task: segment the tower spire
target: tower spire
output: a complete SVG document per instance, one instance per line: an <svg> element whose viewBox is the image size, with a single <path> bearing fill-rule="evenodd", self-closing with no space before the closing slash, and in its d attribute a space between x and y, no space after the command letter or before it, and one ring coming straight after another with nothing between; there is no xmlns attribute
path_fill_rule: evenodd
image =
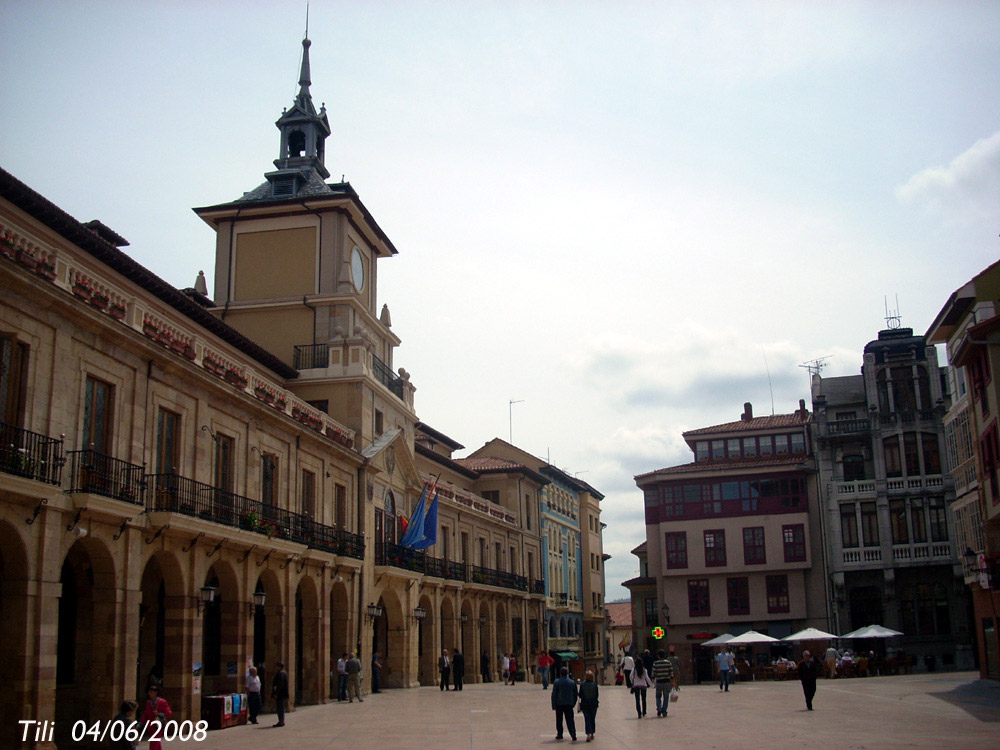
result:
<svg viewBox="0 0 1000 750"><path fill-rule="evenodd" d="M309 49L311 42L306 35L302 42L303 49L301 66L299 80L300 87L297 98L297 103L307 108L312 112L316 111L312 104L311 95L309 89L311 82L311 78L309 56Z"/></svg>

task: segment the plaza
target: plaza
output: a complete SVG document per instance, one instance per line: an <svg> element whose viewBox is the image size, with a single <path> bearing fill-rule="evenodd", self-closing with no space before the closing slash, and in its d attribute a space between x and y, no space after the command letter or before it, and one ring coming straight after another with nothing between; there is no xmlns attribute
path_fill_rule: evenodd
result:
<svg viewBox="0 0 1000 750"><path fill-rule="evenodd" d="M666 719L656 717L652 690L646 719L636 719L633 699L624 687L601 686L595 745L609 747L658 747L664 742L676 747L723 748L800 748L808 745L829 748L935 748L980 750L998 746L1000 735L1000 684L980 680L974 671L856 679L820 680L813 713L805 711L800 684L795 681L740 683L724 694L713 684L685 686ZM285 728L272 728L273 715L262 715L260 723L211 732L205 742L165 743L164 748L217 750L297 748L335 748L361 745L405 750L435 747L441 750L524 747L556 744L550 693L535 685L472 684L458 694L430 687L389 691L365 697L364 703L307 706L287 715ZM577 714L578 744L585 744L581 715ZM568 733L562 743L571 744Z"/></svg>

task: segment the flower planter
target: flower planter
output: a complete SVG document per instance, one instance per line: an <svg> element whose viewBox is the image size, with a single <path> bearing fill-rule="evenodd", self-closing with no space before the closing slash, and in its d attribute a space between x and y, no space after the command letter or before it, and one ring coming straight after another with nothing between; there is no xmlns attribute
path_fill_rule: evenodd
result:
<svg viewBox="0 0 1000 750"><path fill-rule="evenodd" d="M168 346L171 344L172 338L171 334L165 330L161 330L156 337L156 342L164 346Z"/></svg>
<svg viewBox="0 0 1000 750"><path fill-rule="evenodd" d="M207 357L203 359L202 366L208 371L213 374L218 375L222 372L222 368L221 364L214 360Z"/></svg>
<svg viewBox="0 0 1000 750"><path fill-rule="evenodd" d="M72 293L79 298L85 301L89 301L93 291L88 287L77 282L72 288Z"/></svg>
<svg viewBox="0 0 1000 750"><path fill-rule="evenodd" d="M107 309L109 302L109 297L99 293L93 293L89 300L89 304L102 311Z"/></svg>
<svg viewBox="0 0 1000 750"><path fill-rule="evenodd" d="M186 345L181 352L182 355L189 360L192 361L196 358L196 351L192 345Z"/></svg>
<svg viewBox="0 0 1000 750"><path fill-rule="evenodd" d="M255 397L267 404L271 404L275 399L275 394L264 388L258 386L254 388L254 393Z"/></svg>
<svg viewBox="0 0 1000 750"><path fill-rule="evenodd" d="M47 261L39 261L36 266L35 269L36 274L50 281L54 280L56 276L55 266L51 263Z"/></svg>
<svg viewBox="0 0 1000 750"><path fill-rule="evenodd" d="M278 398L274 403L270 404L273 408L282 412L285 412L287 408L287 400L283 398Z"/></svg>
<svg viewBox="0 0 1000 750"><path fill-rule="evenodd" d="M143 334L152 339L156 339L159 333L159 328L155 325L147 322L143 324Z"/></svg>
<svg viewBox="0 0 1000 750"><path fill-rule="evenodd" d="M248 380L238 372L233 370L227 370L224 374L224 379L233 386L242 390L246 388Z"/></svg>
<svg viewBox="0 0 1000 750"><path fill-rule="evenodd" d="M120 321L124 319L126 315L126 311L125 307L118 305L111 305L108 310L108 314L113 318Z"/></svg>
<svg viewBox="0 0 1000 750"><path fill-rule="evenodd" d="M34 271L37 265L37 261L34 256L27 252L19 249L16 253L15 257L15 261L29 270Z"/></svg>

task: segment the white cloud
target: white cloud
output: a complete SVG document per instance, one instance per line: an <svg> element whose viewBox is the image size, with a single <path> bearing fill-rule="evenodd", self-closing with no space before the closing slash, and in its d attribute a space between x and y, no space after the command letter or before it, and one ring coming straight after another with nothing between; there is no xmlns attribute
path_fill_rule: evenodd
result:
<svg viewBox="0 0 1000 750"><path fill-rule="evenodd" d="M1000 130L988 137L980 140L945 166L925 169L911 177L909 182L896 188L896 196L900 201L922 203L928 210L941 216L947 221L961 224L1000 216Z"/></svg>

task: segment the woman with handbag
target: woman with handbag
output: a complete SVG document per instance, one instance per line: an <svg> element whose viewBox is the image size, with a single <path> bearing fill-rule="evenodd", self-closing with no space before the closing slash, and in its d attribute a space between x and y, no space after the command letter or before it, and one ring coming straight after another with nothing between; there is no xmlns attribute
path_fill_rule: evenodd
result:
<svg viewBox="0 0 1000 750"><path fill-rule="evenodd" d="M588 670L579 689L579 706L584 718L586 738L587 742L593 741L596 730L596 715L599 703L598 698L599 690L592 671Z"/></svg>
<svg viewBox="0 0 1000 750"><path fill-rule="evenodd" d="M635 701L638 718L643 718L646 714L647 703L646 694L648 688L653 686L654 683L650 674L641 661L637 659L631 674L632 690L635 697Z"/></svg>

